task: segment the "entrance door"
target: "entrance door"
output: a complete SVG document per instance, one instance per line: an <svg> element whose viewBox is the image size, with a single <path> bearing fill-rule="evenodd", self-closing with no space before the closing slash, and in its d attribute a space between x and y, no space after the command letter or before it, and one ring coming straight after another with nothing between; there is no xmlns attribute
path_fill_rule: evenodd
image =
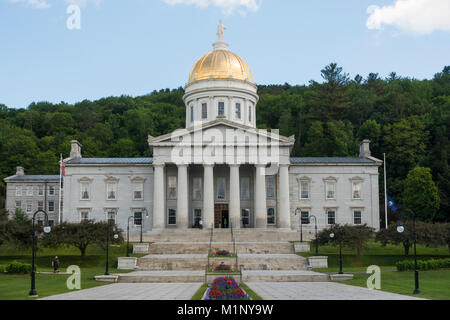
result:
<svg viewBox="0 0 450 320"><path fill-rule="evenodd" d="M221 219L221 228L229 228L229 211L227 210L222 210Z"/></svg>
<svg viewBox="0 0 450 320"><path fill-rule="evenodd" d="M229 213L228 204L215 204L215 211L214 217L215 215L214 227L217 228L224 228L226 224L226 227L229 227Z"/></svg>

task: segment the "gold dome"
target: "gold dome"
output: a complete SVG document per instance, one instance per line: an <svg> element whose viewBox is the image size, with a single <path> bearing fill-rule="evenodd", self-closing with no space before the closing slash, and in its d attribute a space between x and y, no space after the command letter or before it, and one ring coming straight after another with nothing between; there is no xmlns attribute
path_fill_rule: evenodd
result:
<svg viewBox="0 0 450 320"><path fill-rule="evenodd" d="M214 79L230 79L253 82L253 77L250 69L246 62L237 55L226 49L217 49L211 52L210 52L199 59L190 72L189 83L203 80Z"/></svg>

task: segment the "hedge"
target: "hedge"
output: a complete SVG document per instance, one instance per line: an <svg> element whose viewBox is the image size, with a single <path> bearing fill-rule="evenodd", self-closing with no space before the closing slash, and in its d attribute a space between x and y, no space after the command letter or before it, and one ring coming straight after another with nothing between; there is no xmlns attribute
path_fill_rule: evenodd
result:
<svg viewBox="0 0 450 320"><path fill-rule="evenodd" d="M32 266L29 264L23 263L15 261L5 267L7 268L5 269L8 274L24 274L31 273Z"/></svg>
<svg viewBox="0 0 450 320"><path fill-rule="evenodd" d="M446 258L448 259L436 259L422 260L418 260L417 263L418 270L435 270L439 269L450 268L450 258ZM405 261L400 261L396 263L397 270L400 271L410 271L414 270L414 261L412 260L403 260Z"/></svg>

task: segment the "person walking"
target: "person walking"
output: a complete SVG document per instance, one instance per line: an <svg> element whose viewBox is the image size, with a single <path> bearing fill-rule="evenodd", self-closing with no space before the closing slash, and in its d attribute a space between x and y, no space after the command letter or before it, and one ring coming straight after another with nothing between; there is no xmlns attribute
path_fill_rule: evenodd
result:
<svg viewBox="0 0 450 320"><path fill-rule="evenodd" d="M54 256L56 257L52 259L52 261L53 273L57 273L59 272L59 268L60 262L58 256Z"/></svg>

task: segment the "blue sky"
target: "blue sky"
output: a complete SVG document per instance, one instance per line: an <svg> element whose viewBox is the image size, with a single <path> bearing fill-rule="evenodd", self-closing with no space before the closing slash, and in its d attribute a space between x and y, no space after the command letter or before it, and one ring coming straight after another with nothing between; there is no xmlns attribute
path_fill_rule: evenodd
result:
<svg viewBox="0 0 450 320"><path fill-rule="evenodd" d="M258 84L306 84L312 79L320 81L320 70L331 62L337 62L352 77L359 73L365 77L371 72L377 72L384 77L394 70L400 75L421 79L430 78L450 63L450 9L450 0L316 0L82 0L0 0L0 103L15 108L24 108L34 101L66 102L73 103L87 99L92 100L107 96L129 95L134 96L146 94L154 90L184 86L192 65L204 54L212 49L211 44L217 39L216 29L220 18L226 26L225 39L230 45L230 49L247 61ZM70 3L79 5L81 12L81 30L69 30L65 23L70 16L66 11Z"/></svg>

